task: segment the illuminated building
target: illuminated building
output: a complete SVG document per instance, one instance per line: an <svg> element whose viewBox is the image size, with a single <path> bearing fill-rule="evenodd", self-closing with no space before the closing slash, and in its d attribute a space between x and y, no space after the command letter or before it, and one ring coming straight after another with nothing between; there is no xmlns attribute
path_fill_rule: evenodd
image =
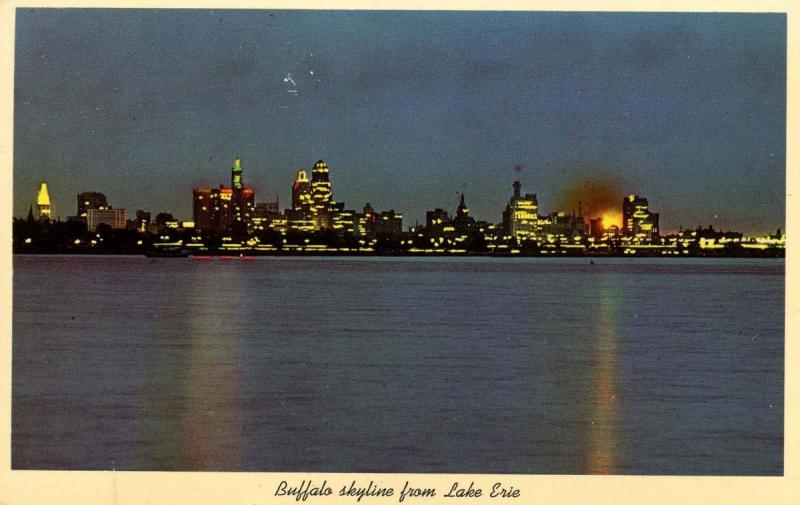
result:
<svg viewBox="0 0 800 505"><path fill-rule="evenodd" d="M378 218L377 214L368 201L363 208L364 228L361 234L373 236L377 234L374 230Z"/></svg>
<svg viewBox="0 0 800 505"><path fill-rule="evenodd" d="M239 157L236 157L234 161L234 166L232 167L231 182L231 187L235 190L239 190L243 189L242 178L242 174L241 161Z"/></svg>
<svg viewBox="0 0 800 505"><path fill-rule="evenodd" d="M447 212L440 208L436 208L435 210L426 212L426 234L429 236L442 236L445 230L445 227L449 225L451 220Z"/></svg>
<svg viewBox="0 0 800 505"><path fill-rule="evenodd" d="M86 211L87 228L91 231L96 230L97 226L101 224L107 225L113 229L125 229L127 224L127 218L125 209L112 209L108 208L102 209L97 209L91 208Z"/></svg>
<svg viewBox="0 0 800 505"><path fill-rule="evenodd" d="M323 160L319 160L313 167L312 172L311 190L312 202L312 211L315 228L319 229L332 227L333 222L331 214L332 208L332 201L331 203L332 191L329 176L329 169L327 165Z"/></svg>
<svg viewBox="0 0 800 505"><path fill-rule="evenodd" d="M286 225L289 229L297 231L311 231L315 229L312 210L313 200L311 183L308 179L306 171L301 169L292 185L292 208L285 210Z"/></svg>
<svg viewBox="0 0 800 505"><path fill-rule="evenodd" d="M311 181L304 170L299 170L297 176L292 185L292 208L285 211L286 228L290 230L305 231L332 229L339 235L363 236L366 232L368 217L353 210L345 209L345 203L333 201L329 167L323 160L319 160L313 165Z"/></svg>
<svg viewBox="0 0 800 505"><path fill-rule="evenodd" d="M221 185L217 188L202 187L193 189L193 218L196 228L202 232L221 232L230 227L232 223L232 204L231 202L233 193L232 188Z"/></svg>
<svg viewBox="0 0 800 505"><path fill-rule="evenodd" d="M291 209L285 209L284 214L286 222L286 227L290 230L305 232L312 231L315 229L314 221L312 215L303 211L298 211Z"/></svg>
<svg viewBox="0 0 800 505"><path fill-rule="evenodd" d="M624 236L633 241L646 243L656 241L659 237L659 214L649 212L648 199L631 194L623 200L622 210L623 218L622 232Z"/></svg>
<svg viewBox="0 0 800 505"><path fill-rule="evenodd" d="M106 197L104 194L97 192L85 192L77 194L78 213L78 217L85 221L87 217L87 211L90 209L108 209L109 207Z"/></svg>
<svg viewBox="0 0 800 505"><path fill-rule="evenodd" d="M243 186L241 162L240 158L236 157L232 168L231 177L232 200L231 198L232 220L230 227L234 232L241 233L247 232L252 223L255 209L254 194L254 189Z"/></svg>
<svg viewBox="0 0 800 505"><path fill-rule="evenodd" d="M277 223L279 228L283 228L285 224L285 221L279 209L279 202L276 198L276 202L260 202L255 205L252 221L254 231L255 230L264 230L268 228L274 228L273 223Z"/></svg>
<svg viewBox="0 0 800 505"><path fill-rule="evenodd" d="M235 201L234 211L236 220L242 223L243 227L249 227L252 220L255 214L255 206L254 189L247 187L238 190L234 189L234 196L238 197Z"/></svg>
<svg viewBox="0 0 800 505"><path fill-rule="evenodd" d="M199 187L193 189L193 219L196 229L202 232L213 233L234 232L245 232L251 226L255 213L254 190L243 185L241 159L236 157L231 172L231 188L221 185L217 188Z"/></svg>
<svg viewBox="0 0 800 505"><path fill-rule="evenodd" d="M331 215L332 223L331 221L332 227L339 235L359 235L359 230L363 229L363 225L359 226L361 216L354 211L342 209L342 210L336 212Z"/></svg>
<svg viewBox="0 0 800 505"><path fill-rule="evenodd" d="M41 181L37 196L37 215L38 221L43 222L49 221L51 218L51 204L46 181Z"/></svg>
<svg viewBox="0 0 800 505"><path fill-rule="evenodd" d="M402 234L402 214L397 213L393 210L376 213L368 202L363 209L364 229L361 233L370 237L374 237L379 235L398 236Z"/></svg>
<svg viewBox="0 0 800 505"><path fill-rule="evenodd" d="M513 185L514 192L512 197L509 201L503 214L503 232L505 236L516 239L519 241L535 239L540 235L540 229L538 211L538 202L536 194L529 194L521 195L521 182L515 181Z"/></svg>
<svg viewBox="0 0 800 505"><path fill-rule="evenodd" d="M542 234L549 237L555 237L561 239L567 238L572 239L578 236L585 236L587 232L587 227L582 215L576 215L574 211L570 215L563 211L550 213L546 218L540 220Z"/></svg>
<svg viewBox="0 0 800 505"><path fill-rule="evenodd" d="M313 202L311 182L309 181L305 170L299 170L296 178L292 186L292 210L310 212L311 207Z"/></svg>

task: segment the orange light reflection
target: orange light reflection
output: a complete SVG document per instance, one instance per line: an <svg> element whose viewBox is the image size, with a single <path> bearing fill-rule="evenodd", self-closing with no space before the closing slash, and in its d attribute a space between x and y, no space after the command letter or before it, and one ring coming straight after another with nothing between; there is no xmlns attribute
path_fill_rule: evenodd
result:
<svg viewBox="0 0 800 505"><path fill-rule="evenodd" d="M616 324L618 293L614 292L606 285L599 292L600 297L598 329L596 353L594 359L596 366L592 387L593 397L588 434L588 449L587 460L588 472L594 474L606 474L615 473L618 469L618 454L620 414L617 393L617 375L618 371L617 354L617 328Z"/></svg>

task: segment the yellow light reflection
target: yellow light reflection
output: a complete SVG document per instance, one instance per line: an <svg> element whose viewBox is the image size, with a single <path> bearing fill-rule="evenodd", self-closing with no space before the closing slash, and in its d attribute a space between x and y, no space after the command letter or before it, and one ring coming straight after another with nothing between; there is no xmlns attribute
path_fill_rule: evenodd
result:
<svg viewBox="0 0 800 505"><path fill-rule="evenodd" d="M618 364L617 355L618 336L616 319L617 315L617 304L619 293L614 291L608 286L602 286L599 293L600 302L599 307L596 353L594 357L595 368L591 391L593 395L588 428L587 473L598 474L608 474L617 472L619 467L618 454L620 415L617 385Z"/></svg>

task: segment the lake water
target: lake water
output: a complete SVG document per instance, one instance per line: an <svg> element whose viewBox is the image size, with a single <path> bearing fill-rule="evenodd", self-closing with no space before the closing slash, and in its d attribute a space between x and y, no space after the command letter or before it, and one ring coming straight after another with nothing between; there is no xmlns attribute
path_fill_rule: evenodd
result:
<svg viewBox="0 0 800 505"><path fill-rule="evenodd" d="M584 474L779 475L783 474L784 260L593 259L482 258L346 258L150 259L142 257L14 256L13 292L12 469L67 469Z"/></svg>

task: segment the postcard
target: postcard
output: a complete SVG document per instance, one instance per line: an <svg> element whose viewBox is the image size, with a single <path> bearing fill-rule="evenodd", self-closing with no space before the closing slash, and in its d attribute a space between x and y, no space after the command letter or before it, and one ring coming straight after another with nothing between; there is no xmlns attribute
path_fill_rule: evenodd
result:
<svg viewBox="0 0 800 505"><path fill-rule="evenodd" d="M792 147L797 25L781 2L764 6L717 3L644 12L597 6L453 6L235 5L3 5L7 27L8 125L7 305L6 448L0 495L2 503L423 503L752 502L796 503L796 354L792 262Z"/></svg>

